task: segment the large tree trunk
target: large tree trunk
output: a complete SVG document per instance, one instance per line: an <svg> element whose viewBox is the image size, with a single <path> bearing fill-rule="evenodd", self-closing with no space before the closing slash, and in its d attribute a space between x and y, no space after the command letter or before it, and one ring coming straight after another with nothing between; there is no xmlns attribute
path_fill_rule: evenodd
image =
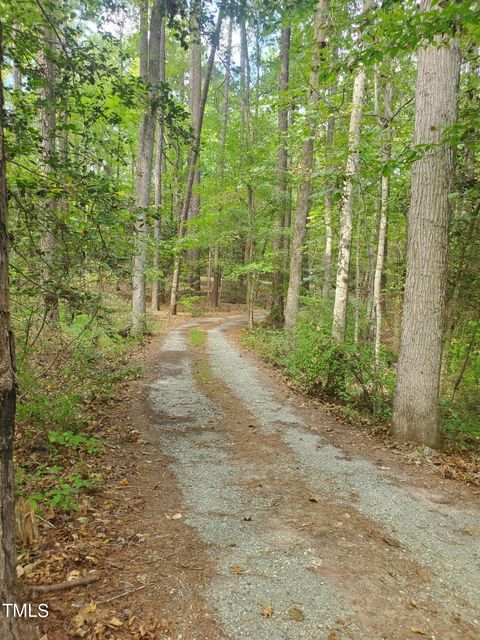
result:
<svg viewBox="0 0 480 640"><path fill-rule="evenodd" d="M358 169L359 157L360 128L365 89L365 80L366 74L365 69L362 65L357 71L354 79L351 114L349 131L348 154L346 166L343 198L340 215L340 232L339 249L333 317L332 337L338 342L343 342L346 328L350 260L352 239L352 220L354 184ZM364 0L364 13L371 9L371 0Z"/></svg>
<svg viewBox="0 0 480 640"><path fill-rule="evenodd" d="M397 384L393 416L393 435L398 440L415 442L434 447L439 445L438 410L448 252L448 234L450 215L449 195L454 167L454 151L442 139L446 128L457 120L458 88L461 58L457 42L453 39L447 44L439 37L437 42L418 51L414 137L414 145L436 145L412 166L411 199L408 220L407 249L407 266ZM431 8L431 0L422 0L421 7L425 12Z"/></svg>
<svg viewBox="0 0 480 640"><path fill-rule="evenodd" d="M157 311L159 307L161 295L161 285L159 272L160 256L161 226L162 207L163 203L162 182L162 176L164 164L164 124L163 109L160 107L158 126L155 169L154 188L154 201L156 212L156 216L154 222L153 237L154 241L153 254L153 276L152 287L151 306L152 310ZM165 82L165 20L162 19L160 37L160 58L159 83Z"/></svg>
<svg viewBox="0 0 480 640"><path fill-rule="evenodd" d="M311 108L313 112L309 119L307 126L307 137L303 144L300 165L300 182L298 190L295 214L294 231L292 240L289 281L285 309L285 328L291 328L295 327L301 284L303 245L306 229L307 220L311 202L311 176L314 159L314 140L316 135L318 118L316 112L319 95L319 77L321 58L321 51L325 48L326 28L329 0L319 0L316 7L315 20L315 49L309 82L311 90L310 97Z"/></svg>
<svg viewBox="0 0 480 640"><path fill-rule="evenodd" d="M185 190L185 197L179 222L178 237L180 240L184 238L186 230L185 225L187 221L192 195L195 177L195 172L200 152L201 133L206 104L216 53L218 46L224 13L224 1L220 6L214 33L212 37L212 42L206 70L201 102L198 122L194 134L188 165L187 178ZM176 316L177 310L177 300L180 278L181 256L178 251L174 261L170 307L171 314Z"/></svg>
<svg viewBox="0 0 480 640"><path fill-rule="evenodd" d="M0 22L0 440L0 593L1 603L18 603L18 595L16 579L15 510L13 451L15 432L16 386L14 342L10 321L9 278L9 246L5 145L4 134L4 102L2 70L3 66L3 39L2 26ZM27 640L33 637L33 630L26 621L6 615L3 609L0 616L0 637L4 640Z"/></svg>
<svg viewBox="0 0 480 640"><path fill-rule="evenodd" d="M279 105L278 114L278 126L279 144L277 166L277 208L273 244L273 256L276 268L273 274L272 285L272 299L269 322L274 325L282 326L284 322L283 298L284 292L283 260L281 253L283 245L282 231L286 220L289 206L287 133L288 133L288 109L285 103L285 94L288 89L289 77L289 59L291 32L291 27L285 27L281 29L280 42Z"/></svg>
<svg viewBox="0 0 480 640"><path fill-rule="evenodd" d="M138 150L135 183L135 199L138 212L135 224L135 247L133 260L132 281L132 333L139 334L145 332L146 324L145 274L147 258L147 244L148 236L147 211L151 202L151 187L153 163L153 156L158 93L156 87L159 81L160 69L160 41L162 17L162 0L155 0L152 9L148 42L148 54L145 50L145 35L141 32L141 49L140 53L141 67L141 73L147 73L146 79L150 86L149 90L148 103L143 115L139 135ZM146 25L145 12L148 8L148 0L141 13L141 26L145 31ZM147 63L144 62L147 54Z"/></svg>
<svg viewBox="0 0 480 640"><path fill-rule="evenodd" d="M381 343L382 315L383 311L382 304L382 275L384 266L387 226L387 214L389 191L389 176L382 174L381 183L381 196L377 254L375 269L373 292L373 296L375 313L375 330L374 349L375 361L378 365ZM389 161L391 149L389 131L392 115L392 82L388 79L386 83L384 94L384 127L382 146L382 164L383 166Z"/></svg>
<svg viewBox="0 0 480 640"><path fill-rule="evenodd" d="M228 26L225 66L225 77L224 92L222 110L222 123L220 137L220 144L219 167L218 172L220 177L221 193L223 193L223 189L225 173L225 157L226 137L228 121L231 77L232 40L233 24L231 17ZM211 300L214 307L218 307L220 302L221 271L220 260L220 248L217 240L213 252L213 284L211 294ZM219 207L221 213L222 206Z"/></svg>

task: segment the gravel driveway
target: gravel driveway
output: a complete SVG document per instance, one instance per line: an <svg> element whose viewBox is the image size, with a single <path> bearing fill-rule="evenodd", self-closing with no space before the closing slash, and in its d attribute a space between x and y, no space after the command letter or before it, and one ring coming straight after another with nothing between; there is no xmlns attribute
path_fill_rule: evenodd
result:
<svg viewBox="0 0 480 640"><path fill-rule="evenodd" d="M237 346L228 334L233 323L214 319L189 324L169 334L160 353L159 378L150 386L150 404L158 419L161 448L170 458L183 496L185 520L206 546L206 560L213 569L200 594L214 611L223 638L256 640L414 639L423 637L444 640L480 639L480 557L479 510L465 492L465 500L454 504L442 481L429 479L428 490L422 490L417 467L381 466L364 456L331 444L327 435L334 430L354 430L334 423L322 410L311 408ZM204 640L189 623L177 638ZM197 338L192 345L192 330Z"/></svg>

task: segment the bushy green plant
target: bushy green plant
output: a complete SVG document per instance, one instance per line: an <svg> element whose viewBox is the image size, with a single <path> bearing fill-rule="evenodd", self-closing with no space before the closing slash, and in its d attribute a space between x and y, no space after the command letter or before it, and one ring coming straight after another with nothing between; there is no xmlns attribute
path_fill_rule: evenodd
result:
<svg viewBox="0 0 480 640"><path fill-rule="evenodd" d="M395 374L389 353L382 352L379 364L375 363L371 347L355 345L349 337L342 346L330 338L330 327L317 312L313 318L311 313L307 311L301 317L294 331L286 332L264 329L258 329L246 335L246 342L273 364L282 368L296 387L309 394L342 403L349 403L359 411L370 414L383 421L390 416L395 379Z"/></svg>

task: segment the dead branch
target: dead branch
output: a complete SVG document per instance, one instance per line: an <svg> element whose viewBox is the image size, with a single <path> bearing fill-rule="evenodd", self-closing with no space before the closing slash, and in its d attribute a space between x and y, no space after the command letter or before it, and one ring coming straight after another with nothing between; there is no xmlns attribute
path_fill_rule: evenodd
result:
<svg viewBox="0 0 480 640"><path fill-rule="evenodd" d="M28 590L32 596L48 593L61 591L74 588L91 584L99 580L99 576L94 574L67 581L46 585L27 585Z"/></svg>

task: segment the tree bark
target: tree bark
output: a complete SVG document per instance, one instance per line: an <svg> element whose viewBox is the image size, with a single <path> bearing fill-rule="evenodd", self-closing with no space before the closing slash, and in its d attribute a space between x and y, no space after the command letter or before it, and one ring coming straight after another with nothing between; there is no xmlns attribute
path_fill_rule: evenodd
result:
<svg viewBox="0 0 480 640"><path fill-rule="evenodd" d="M158 123L154 186L154 203L156 211L156 216L154 221L153 236L154 243L153 252L153 277L152 286L151 307L156 312L159 308L161 296L161 285L159 272L160 256L160 250L163 196L162 189L162 176L164 164L164 121L163 108L160 107ZM160 58L159 81L161 83L165 82L165 20L163 18L160 26Z"/></svg>
<svg viewBox="0 0 480 640"><path fill-rule="evenodd" d="M192 0L190 21L191 37L189 79L189 102L191 117L192 130L195 131L198 125L200 114L201 96L202 92L201 85L201 66L202 50L200 30L199 28L201 13L201 0ZM189 284L190 288L198 294L200 293L200 274L198 261L200 257L200 252L198 248L192 248L187 251L187 260L190 264ZM189 221L195 218L200 214L201 200L198 192L201 177L198 165L195 169L193 189L188 217ZM187 233L192 233L192 231L187 231Z"/></svg>
<svg viewBox="0 0 480 640"><path fill-rule="evenodd" d="M362 65L357 71L354 79L351 114L349 131L348 152L345 174L343 197L340 215L340 236L333 317L332 338L339 343L344 342L346 326L349 280L349 272L352 237L352 222L354 183L358 168L359 156L360 128L365 89L365 80L366 74L365 69ZM363 13L369 11L371 7L371 0L364 0Z"/></svg>
<svg viewBox="0 0 480 640"><path fill-rule="evenodd" d="M195 176L195 171L200 152L200 146L202 126L211 78L224 14L224 2L222 2L219 9L217 20L210 50L209 59L207 65L200 107L199 119L195 131L190 155L188 165L187 177L183 207L179 223L178 236L180 240L184 238L186 229L185 226L188 216L192 194ZM170 307L171 314L176 316L177 310L177 300L180 278L181 256L178 251L174 261Z"/></svg>
<svg viewBox="0 0 480 640"><path fill-rule="evenodd" d="M15 434L15 420L17 385L15 366L14 340L10 320L9 273L9 245L6 164L4 130L5 119L3 81L3 30L0 22L0 517L0 593L1 603L17 603L18 593L16 577L15 513L13 449ZM28 640L33 637L33 629L28 621L6 616L3 611L0 617L0 637L4 640Z"/></svg>
<svg viewBox="0 0 480 640"><path fill-rule="evenodd" d="M322 297L326 300L329 296L331 285L331 273L332 261L333 239L332 214L333 204L333 187L331 178L327 176L325 187L325 197L324 201L325 211L325 240ZM332 115L327 120L327 125L325 143L325 152L327 167L331 162L331 156L333 148L334 134L334 119ZM333 88L332 93L335 93Z"/></svg>
<svg viewBox="0 0 480 640"><path fill-rule="evenodd" d="M329 0L319 0L316 7L315 19L314 52L309 82L310 86L310 101L312 112L307 123L307 137L303 144L300 165L300 182L298 190L295 214L294 231L291 248L290 270L288 288L285 309L285 328L290 329L294 327L296 323L301 285L302 261L303 247L308 215L311 203L311 176L314 159L314 141L318 127L316 111L319 97L319 75L322 49L326 47L326 26L329 4Z"/></svg>
<svg viewBox="0 0 480 640"><path fill-rule="evenodd" d="M288 186L288 155L287 144L288 122L288 109L285 103L285 94L288 90L289 80L289 58L291 34L291 27L281 28L279 54L280 61L279 88L278 131L279 143L277 165L277 206L273 244L273 257L275 265L272 282L272 299L269 320L269 324L281 326L284 324L284 290L283 261L281 253L283 245L282 238L282 233L287 216L289 191Z"/></svg>
<svg viewBox="0 0 480 640"><path fill-rule="evenodd" d="M225 173L225 157L226 137L228 122L230 94L231 76L232 43L233 23L232 18L230 19L228 27L225 67L225 77L224 92L222 108L222 123L220 137L219 173L221 189L221 194L223 192ZM218 308L220 301L221 273L220 258L220 247L217 240L213 252L213 283L211 295L212 305ZM221 213L222 206L219 207Z"/></svg>
<svg viewBox="0 0 480 640"><path fill-rule="evenodd" d="M51 29L46 28L44 45L39 56L39 61L42 72L42 86L40 92L40 96L42 103L39 115L40 141L40 169L46 177L47 181L52 172L56 151L56 107L55 86L56 78L54 57L55 47L55 37ZM46 222L44 231L40 240L40 253L43 264L42 273L42 281L44 293L45 316L48 325L53 328L59 324L59 309L58 294L53 275L57 243L57 201L51 197L43 204L45 211L49 213L49 218Z"/></svg>
<svg viewBox="0 0 480 640"><path fill-rule="evenodd" d="M247 166L250 162L250 148L252 140L250 104L251 90L251 76L246 21L245 7L243 7L240 22L240 113L243 135L244 155ZM254 224L255 214L255 203L253 186L247 181L247 236L245 245L244 264L248 265L253 262L255 250ZM246 298L248 325L249 329L253 329L254 319L255 287L254 273L247 272Z"/></svg>
<svg viewBox="0 0 480 640"><path fill-rule="evenodd" d="M378 365L381 343L382 315L383 311L382 290L382 276L384 264L387 228L387 215L389 192L389 177L386 175L382 175L381 182L381 195L379 229L378 236L377 253L374 278L373 295L375 314L375 328L374 351L375 361ZM389 160L391 151L390 136L389 128L390 129L392 114L392 82L388 79L386 83L384 94L384 117L382 149L382 165L384 166Z"/></svg>
<svg viewBox="0 0 480 640"><path fill-rule="evenodd" d="M149 87L148 103L145 109L140 127L135 182L135 200L138 213L136 218L134 235L135 243L132 274L132 334L142 334L146 328L146 318L145 275L147 256L148 227L147 220L147 211L151 203L151 184L153 164L153 155L158 92L156 88L159 82L160 70L160 41L162 17L162 0L154 0L152 8L148 41L148 48L145 44L145 34L141 33L141 73L146 74ZM142 28L146 29L146 22L143 18L141 22ZM147 61L144 59L148 50ZM145 7L140 16L146 11Z"/></svg>
<svg viewBox="0 0 480 640"><path fill-rule="evenodd" d="M401 342L397 373L398 377L394 404L392 433L397 440L414 442L433 447L439 446L438 409L448 254L448 235L450 216L449 196L454 166L454 151L442 138L446 128L454 123L457 117L459 76L461 59L458 43L452 37L447 45L439 36L435 43L420 49L417 55L417 65L414 145L434 145L412 167L411 199L408 218L407 249L407 266L402 323ZM431 7L431 0L422 0L421 9L427 12Z"/></svg>

